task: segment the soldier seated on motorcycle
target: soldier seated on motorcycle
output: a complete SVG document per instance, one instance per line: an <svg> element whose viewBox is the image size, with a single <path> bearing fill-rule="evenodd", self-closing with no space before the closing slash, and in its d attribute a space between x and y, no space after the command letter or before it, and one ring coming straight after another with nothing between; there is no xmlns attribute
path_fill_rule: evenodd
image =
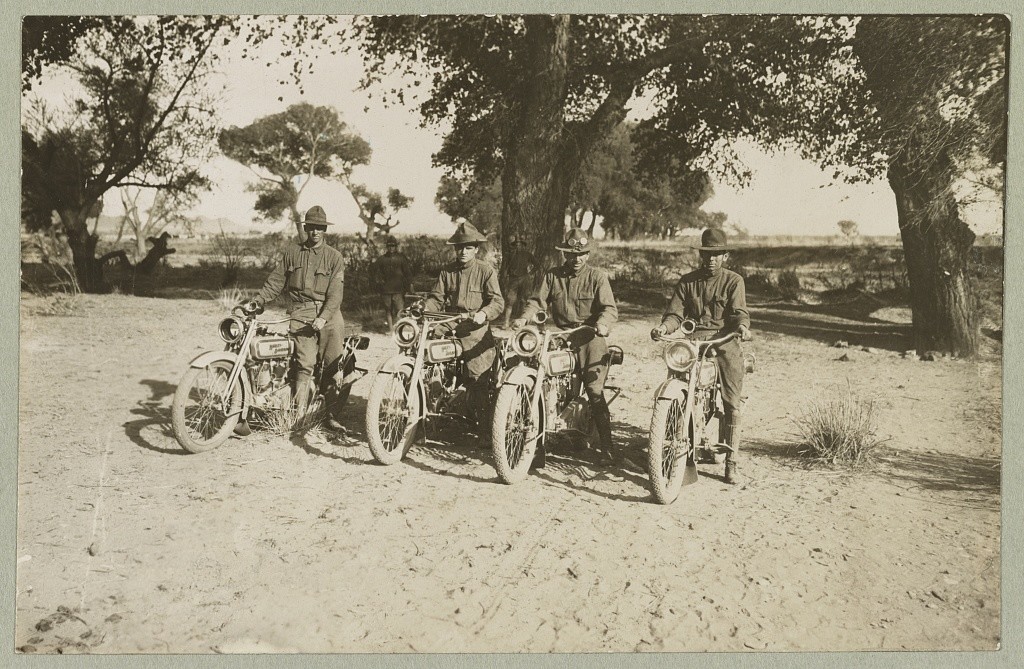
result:
<svg viewBox="0 0 1024 669"><path fill-rule="evenodd" d="M467 417L484 417L486 410L489 379L487 375L495 359L495 344L489 323L503 313L504 302L499 285L497 272L493 266L476 258L479 247L487 238L470 223L463 221L446 243L454 247L455 257L453 262L443 267L434 286L425 299L423 308L427 311L446 311L472 313L472 319L460 322L454 330L463 345L466 376Z"/></svg>
<svg viewBox="0 0 1024 669"><path fill-rule="evenodd" d="M692 319L704 333L703 339L713 339L729 332L739 332L741 340L749 339L750 318L745 299L745 287L743 277L723 267L733 247L728 244L726 235L722 230L708 229L702 235L701 245L696 247L700 256L700 268L682 276L674 289L660 325L651 330L652 339L678 330L684 319ZM728 484L738 482L737 462L740 444L740 415L744 374L744 357L738 341L733 340L718 348L718 363L721 374L722 398L725 412L721 424L721 440L732 448L726 456L725 479Z"/></svg>
<svg viewBox="0 0 1024 669"><path fill-rule="evenodd" d="M344 321L341 310L344 282L344 263L342 254L325 243L323 238L330 223L322 206L313 206L305 214L303 225L306 237L303 242L289 246L255 298L261 304L269 303L284 291L288 304L288 313L292 320L289 329L295 340L296 352L296 371L293 400L297 414L303 416L309 399L305 390L308 386L319 354L324 372L333 380L337 364L344 350Z"/></svg>
<svg viewBox="0 0 1024 669"><path fill-rule="evenodd" d="M593 239L582 229L573 227L562 243L554 247L563 253L564 264L545 273L538 288L533 292L521 317L513 321L513 328L519 329L540 310L546 310L558 328L568 328L589 325L594 329L579 331L570 336L569 343L576 350L583 381L602 448L609 456L612 452L610 413L603 391L610 363L607 341L610 325L617 320L618 312L607 273L586 264L595 245Z"/></svg>

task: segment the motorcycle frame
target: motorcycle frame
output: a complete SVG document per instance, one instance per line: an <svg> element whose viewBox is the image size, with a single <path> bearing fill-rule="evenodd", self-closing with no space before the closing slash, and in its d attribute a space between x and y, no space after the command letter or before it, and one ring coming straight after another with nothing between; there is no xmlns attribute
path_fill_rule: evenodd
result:
<svg viewBox="0 0 1024 669"><path fill-rule="evenodd" d="M592 328L589 324L564 330L553 330L541 327L540 332L542 338L538 353L525 359L505 372L501 385L524 385L532 380L533 385L529 392L531 393L531 405L538 413L540 423L536 436L531 436L529 442L537 441L541 447L546 443L546 437L548 433L546 403L545 394L542 390L545 380L550 376L542 359L548 353L551 340L557 336L569 336L578 331ZM606 389L614 392L609 404L622 392L617 387L605 386ZM569 374L579 374L578 358L577 365ZM532 373L516 372L522 368L530 369ZM581 384L579 396L586 395ZM511 337L506 345L511 346ZM579 354L574 349L574 356Z"/></svg>
<svg viewBox="0 0 1024 669"><path fill-rule="evenodd" d="M676 400L683 399L683 424L687 425L693 413L700 365L711 357L716 367L716 379L712 398L716 414L721 407L720 376L721 372L718 361L708 353L738 337L738 333L730 333L722 337L710 340L693 342L697 348L697 355L693 364L688 370L680 371L669 368L668 378L660 385L655 394L655 403L661 399ZM665 342L692 341L690 337L679 338L662 336L657 339ZM701 420L698 426L703 437L708 422ZM692 446L695 452L699 445L695 443Z"/></svg>

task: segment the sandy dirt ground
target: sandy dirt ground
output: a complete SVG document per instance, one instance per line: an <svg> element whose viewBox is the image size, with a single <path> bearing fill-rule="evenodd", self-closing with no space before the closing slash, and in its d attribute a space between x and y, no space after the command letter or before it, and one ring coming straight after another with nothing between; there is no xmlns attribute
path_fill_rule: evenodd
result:
<svg viewBox="0 0 1024 669"><path fill-rule="evenodd" d="M453 427L390 468L374 464L364 441L363 418L369 379L358 382L347 410L348 435L318 432L276 438L259 432L202 455L185 454L170 435L169 409L175 386L193 355L220 346L215 327L224 312L215 302L113 296L83 296L75 316L34 316L39 297L26 296L21 311L19 498L15 645L23 652L162 653L199 652L680 651L994 649L1000 644L1000 464L1001 374L998 350L975 362L902 358L897 326L842 320L791 305L754 308L756 373L747 377L742 486L727 486L714 465L670 507L654 504L642 463L653 390L665 376L659 345L648 341L653 311L626 304L611 339L626 350L626 362L609 379L624 391L612 406L618 457L605 465L571 442L556 448L547 467L514 487L498 483L487 447ZM846 385L877 400L882 432L891 438L876 469L854 472L809 466L794 454L794 416L815 399ZM376 334L360 363L372 367L394 351L391 340ZM852 342L848 350L830 346L838 338Z"/></svg>

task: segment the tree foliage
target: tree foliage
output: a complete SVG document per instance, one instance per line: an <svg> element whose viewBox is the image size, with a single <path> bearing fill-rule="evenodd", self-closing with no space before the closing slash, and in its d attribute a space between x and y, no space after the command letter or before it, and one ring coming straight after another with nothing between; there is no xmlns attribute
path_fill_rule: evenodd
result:
<svg viewBox="0 0 1024 669"><path fill-rule="evenodd" d="M756 15L734 16L666 15L505 15L497 16L391 16L357 18L353 32L367 60L366 85L382 82L387 72L400 71L415 79L416 86L384 92L387 100L403 103L411 91L425 123L451 127L434 162L454 172L470 173L480 184L502 175L503 224L529 237L539 258L550 255L579 172L596 144L624 119L631 99L653 100L653 108L638 130L638 150L645 170L667 174L696 174L698 169L743 181L744 169L728 150L729 142L745 136L776 146L788 141L812 146L851 141L841 117L845 85L852 76L849 19Z"/></svg>
<svg viewBox="0 0 1024 669"><path fill-rule="evenodd" d="M22 212L29 228L49 227L55 211L71 246L80 284L85 291L102 289L102 266L94 255L98 239L85 223L107 190L124 185L178 193L191 193L209 186L201 170L208 158L215 127L215 106L202 85L210 72L209 52L226 20L215 17L108 17L86 28L74 42L74 57L63 59L63 50L49 50L48 61L33 60L29 72L41 72L46 62L49 85L65 88L66 104L51 108L39 98L29 99L22 123Z"/></svg>
<svg viewBox="0 0 1024 669"><path fill-rule="evenodd" d="M248 187L258 194L254 209L266 220L277 221L288 211L301 240L304 236L301 223L302 217L298 204L303 191L313 177L347 181L355 166L369 164L372 152L370 146L361 136L350 130L333 107L299 103L288 107L285 111L259 118L247 126L227 128L220 133L218 141L221 151L228 157L250 168L259 179Z"/></svg>
<svg viewBox="0 0 1024 669"><path fill-rule="evenodd" d="M589 230L593 230L599 216L605 234L623 239L631 239L642 236L671 237L686 228L722 227L726 219L725 214L704 212L700 207L713 196L714 190L707 173L701 169L676 169L666 172L654 172L645 169L637 157L633 138L635 125L627 122L613 129L609 135L599 142L584 162L572 192L570 210L575 224L582 225L588 212L590 216Z"/></svg>

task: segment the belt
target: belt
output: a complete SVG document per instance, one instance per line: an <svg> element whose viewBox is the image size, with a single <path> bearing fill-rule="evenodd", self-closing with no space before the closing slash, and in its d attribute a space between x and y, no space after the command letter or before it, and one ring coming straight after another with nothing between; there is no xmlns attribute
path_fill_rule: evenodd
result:
<svg viewBox="0 0 1024 669"><path fill-rule="evenodd" d="M318 309L324 304L324 300L314 300L302 299L298 299L293 301L296 303L304 306L307 305L312 305Z"/></svg>

